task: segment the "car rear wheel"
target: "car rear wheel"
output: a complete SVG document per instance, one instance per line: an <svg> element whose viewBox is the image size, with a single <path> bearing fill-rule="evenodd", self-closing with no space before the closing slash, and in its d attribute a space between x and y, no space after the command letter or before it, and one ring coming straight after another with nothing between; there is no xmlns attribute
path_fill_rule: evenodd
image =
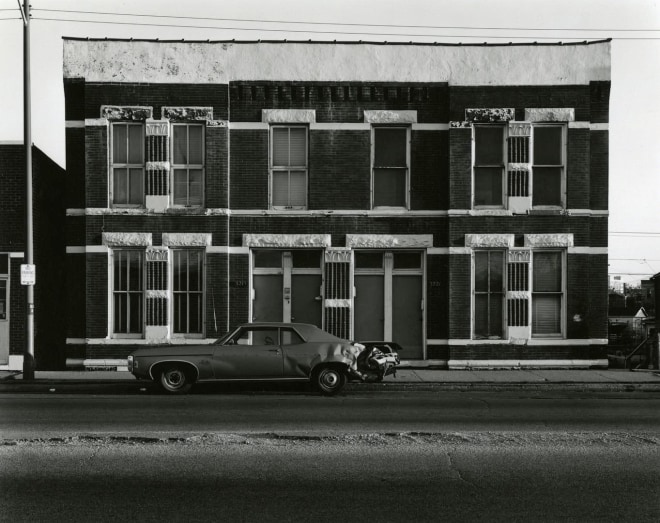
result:
<svg viewBox="0 0 660 523"><path fill-rule="evenodd" d="M341 368L332 366L326 366L318 370L314 375L313 382L315 386L321 394L329 396L337 394L344 386L346 382L346 373Z"/></svg>
<svg viewBox="0 0 660 523"><path fill-rule="evenodd" d="M188 392L192 386L193 380L188 370L182 365L169 365L171 366L164 367L160 373L159 380L159 384L164 391L173 394L183 394Z"/></svg>

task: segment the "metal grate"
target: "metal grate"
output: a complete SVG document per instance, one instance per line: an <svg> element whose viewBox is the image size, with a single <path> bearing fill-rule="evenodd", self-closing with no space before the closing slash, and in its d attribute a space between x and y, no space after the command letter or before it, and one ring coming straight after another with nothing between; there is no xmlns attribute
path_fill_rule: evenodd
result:
<svg viewBox="0 0 660 523"><path fill-rule="evenodd" d="M146 299L146 317L147 325L152 326L163 326L168 325L168 300L164 297L150 297Z"/></svg>
<svg viewBox="0 0 660 523"><path fill-rule="evenodd" d="M508 139L508 163L529 163L530 140L528 136L510 136Z"/></svg>
<svg viewBox="0 0 660 523"><path fill-rule="evenodd" d="M352 303L351 282L351 250L328 250L325 254L325 286L324 290L325 330L336 336L348 339L351 337Z"/></svg>
<svg viewBox="0 0 660 523"><path fill-rule="evenodd" d="M525 197L529 196L529 171L525 169L512 169L508 171L508 186L507 188L509 196L518 197Z"/></svg>
<svg viewBox="0 0 660 523"><path fill-rule="evenodd" d="M529 291L529 264L524 262L509 263L507 270L508 271L507 286L508 291Z"/></svg>
<svg viewBox="0 0 660 523"><path fill-rule="evenodd" d="M529 325L529 319L528 315L529 305L529 300L526 298L510 298L507 300L508 310L508 326L513 327L523 327Z"/></svg>

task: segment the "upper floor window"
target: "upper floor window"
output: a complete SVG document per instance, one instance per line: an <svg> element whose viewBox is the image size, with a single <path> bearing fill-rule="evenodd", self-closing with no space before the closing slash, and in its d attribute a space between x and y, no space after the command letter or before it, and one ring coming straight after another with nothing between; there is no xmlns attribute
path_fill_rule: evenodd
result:
<svg viewBox="0 0 660 523"><path fill-rule="evenodd" d="M473 127L474 148L473 157L473 207L496 208L508 208L515 204L510 198L522 198L528 200L531 207L540 208L556 208L565 206L565 125L555 124L520 122L510 122L508 126L493 124L477 125Z"/></svg>
<svg viewBox="0 0 660 523"><path fill-rule="evenodd" d="M177 123L172 125L172 203L176 206L201 206L203 202L204 156L204 126L200 124Z"/></svg>
<svg viewBox="0 0 660 523"><path fill-rule="evenodd" d="M308 131L306 126L296 126L279 125L271 127L271 152L270 156L271 186L271 208L276 209L307 209L308 154L308 148L307 139Z"/></svg>
<svg viewBox="0 0 660 523"><path fill-rule="evenodd" d="M373 127L372 178L372 208L408 208L409 168L409 127Z"/></svg>
<svg viewBox="0 0 660 523"><path fill-rule="evenodd" d="M112 124L112 205L133 206L139 206L144 204L144 129L141 123L116 122Z"/></svg>

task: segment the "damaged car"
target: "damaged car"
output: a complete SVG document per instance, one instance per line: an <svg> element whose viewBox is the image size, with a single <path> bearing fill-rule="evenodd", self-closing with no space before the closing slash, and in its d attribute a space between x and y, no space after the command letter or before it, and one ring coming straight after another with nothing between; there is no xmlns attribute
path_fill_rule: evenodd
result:
<svg viewBox="0 0 660 523"><path fill-rule="evenodd" d="M179 394L188 392L194 383L209 381L244 381L248 380L269 381L309 381L322 395L336 395L349 379L368 380L379 368L372 368L362 360L359 368L358 357L365 349L364 345L342 339L328 333L313 325L297 323L251 323L242 325L211 344L188 344L147 347L136 350L128 358L128 368L136 378L152 380L168 393Z"/></svg>

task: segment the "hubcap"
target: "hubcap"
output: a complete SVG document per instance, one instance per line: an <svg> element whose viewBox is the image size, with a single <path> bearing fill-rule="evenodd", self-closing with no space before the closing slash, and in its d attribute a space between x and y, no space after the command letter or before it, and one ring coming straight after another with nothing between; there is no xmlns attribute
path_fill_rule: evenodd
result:
<svg viewBox="0 0 660 523"><path fill-rule="evenodd" d="M336 385L338 381L338 377L337 374L331 371L328 371L324 373L323 378L323 382L325 386L332 387Z"/></svg>

